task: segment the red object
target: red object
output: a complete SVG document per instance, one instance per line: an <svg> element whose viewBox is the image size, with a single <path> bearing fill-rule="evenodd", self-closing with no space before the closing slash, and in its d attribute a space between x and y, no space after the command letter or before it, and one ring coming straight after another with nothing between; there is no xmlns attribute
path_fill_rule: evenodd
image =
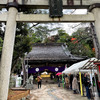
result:
<svg viewBox="0 0 100 100"><path fill-rule="evenodd" d="M98 65L99 69L99 73L100 71L100 65Z"/></svg>
<svg viewBox="0 0 100 100"><path fill-rule="evenodd" d="M71 38L71 41L76 40L76 38Z"/></svg>
<svg viewBox="0 0 100 100"><path fill-rule="evenodd" d="M77 43L78 43L78 41L77 39L74 43L74 44Z"/></svg>
<svg viewBox="0 0 100 100"><path fill-rule="evenodd" d="M100 82L98 80L98 84L100 90Z"/></svg>
<svg viewBox="0 0 100 100"><path fill-rule="evenodd" d="M100 62L94 62L94 64L98 66L99 70L100 73Z"/></svg>
<svg viewBox="0 0 100 100"><path fill-rule="evenodd" d="M63 73L59 72L55 75L59 75L58 76L62 74Z"/></svg>
<svg viewBox="0 0 100 100"><path fill-rule="evenodd" d="M93 49L91 50L95 52L95 48L91 48Z"/></svg>
<svg viewBox="0 0 100 100"><path fill-rule="evenodd" d="M77 38L71 38L71 40L74 44L79 42L78 41L78 40L75 39Z"/></svg>

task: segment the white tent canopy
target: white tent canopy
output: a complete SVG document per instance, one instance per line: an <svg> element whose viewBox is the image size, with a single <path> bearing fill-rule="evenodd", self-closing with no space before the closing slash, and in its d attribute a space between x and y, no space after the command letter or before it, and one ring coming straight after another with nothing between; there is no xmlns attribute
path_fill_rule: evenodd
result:
<svg viewBox="0 0 100 100"><path fill-rule="evenodd" d="M65 69L62 73L69 74L67 73L72 73L76 72L80 70L81 71L80 69L83 67L90 67L94 65L93 61L97 61L97 59L95 58L91 58L86 60L85 60L74 64L70 66L70 67ZM88 69L88 71L89 71L89 70Z"/></svg>

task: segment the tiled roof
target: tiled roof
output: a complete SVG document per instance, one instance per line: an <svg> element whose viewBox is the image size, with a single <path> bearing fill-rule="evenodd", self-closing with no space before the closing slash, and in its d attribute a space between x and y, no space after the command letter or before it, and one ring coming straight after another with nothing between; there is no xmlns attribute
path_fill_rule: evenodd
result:
<svg viewBox="0 0 100 100"><path fill-rule="evenodd" d="M79 58L79 60L83 58L75 57L71 54L70 53L66 45L65 45L61 43L50 43L46 44L42 43L40 44L34 44L32 49L30 53L29 51L29 55L28 53L27 58L31 59L32 60L59 60L57 61L63 60L67 60L65 61L69 60L76 59L78 60Z"/></svg>

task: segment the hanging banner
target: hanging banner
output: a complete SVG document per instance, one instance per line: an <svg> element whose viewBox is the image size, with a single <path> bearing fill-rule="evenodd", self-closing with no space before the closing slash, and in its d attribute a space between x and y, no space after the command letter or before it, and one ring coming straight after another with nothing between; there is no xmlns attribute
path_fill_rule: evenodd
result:
<svg viewBox="0 0 100 100"><path fill-rule="evenodd" d="M49 66L45 66L43 67L38 67L32 68L28 68L28 73L34 73L44 71L46 69L47 69L52 72L60 72L64 71L65 67L66 66L60 67L53 67Z"/></svg>
<svg viewBox="0 0 100 100"><path fill-rule="evenodd" d="M100 73L100 65L98 65L99 71Z"/></svg>

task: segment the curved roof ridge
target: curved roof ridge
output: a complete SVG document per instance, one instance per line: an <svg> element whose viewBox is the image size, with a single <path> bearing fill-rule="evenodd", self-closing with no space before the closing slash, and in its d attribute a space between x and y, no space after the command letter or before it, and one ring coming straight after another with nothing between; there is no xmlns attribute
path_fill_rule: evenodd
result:
<svg viewBox="0 0 100 100"><path fill-rule="evenodd" d="M64 52L66 55L67 56L72 57L72 55L68 49L67 45L65 44L61 46L63 47L62 48Z"/></svg>
<svg viewBox="0 0 100 100"><path fill-rule="evenodd" d="M60 46L64 44L65 43L34 43L33 46L46 46L44 45L51 46Z"/></svg>

